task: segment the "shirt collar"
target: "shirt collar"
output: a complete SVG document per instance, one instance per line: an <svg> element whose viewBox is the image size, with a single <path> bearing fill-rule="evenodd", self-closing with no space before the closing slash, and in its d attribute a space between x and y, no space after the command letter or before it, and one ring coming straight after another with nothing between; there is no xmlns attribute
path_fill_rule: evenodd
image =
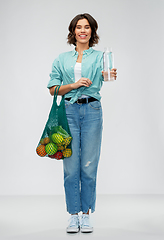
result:
<svg viewBox="0 0 164 240"><path fill-rule="evenodd" d="M88 49L83 51L83 55L86 55L84 54L88 55L92 53L93 52L93 48L91 47ZM78 56L78 52L75 50L76 46L72 52L72 56L73 56L77 54Z"/></svg>

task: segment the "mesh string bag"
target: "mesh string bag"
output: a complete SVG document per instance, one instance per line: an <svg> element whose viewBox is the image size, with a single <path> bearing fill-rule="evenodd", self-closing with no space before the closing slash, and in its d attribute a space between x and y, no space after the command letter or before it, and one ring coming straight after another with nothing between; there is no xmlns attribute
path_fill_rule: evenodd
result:
<svg viewBox="0 0 164 240"><path fill-rule="evenodd" d="M58 160L62 159L63 160L68 157L72 156L72 148L71 146L72 138L71 134L66 115L64 97L64 95L63 95L59 105L57 105L57 98L60 86L55 87L53 102L49 115L49 116L39 142L36 149L36 153L41 157L47 157L51 159L55 159Z"/></svg>

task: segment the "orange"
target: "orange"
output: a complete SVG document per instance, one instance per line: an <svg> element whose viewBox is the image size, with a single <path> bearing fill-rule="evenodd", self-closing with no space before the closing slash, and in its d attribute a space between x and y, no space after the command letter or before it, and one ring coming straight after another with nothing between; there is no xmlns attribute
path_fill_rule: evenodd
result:
<svg viewBox="0 0 164 240"><path fill-rule="evenodd" d="M63 151L63 156L65 157L69 157L73 154L72 153L71 149L67 148L64 150Z"/></svg>
<svg viewBox="0 0 164 240"><path fill-rule="evenodd" d="M47 154L45 150L45 145L42 145L42 144L38 146L36 150L37 154L42 157L43 157Z"/></svg>

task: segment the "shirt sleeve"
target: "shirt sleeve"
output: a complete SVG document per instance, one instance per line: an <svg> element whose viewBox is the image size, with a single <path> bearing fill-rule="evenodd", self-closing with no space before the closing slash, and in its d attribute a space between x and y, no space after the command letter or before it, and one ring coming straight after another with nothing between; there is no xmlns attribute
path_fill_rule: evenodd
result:
<svg viewBox="0 0 164 240"><path fill-rule="evenodd" d="M48 83L47 88L49 88L56 85L61 85L62 83L62 73L60 68L59 59L60 58L56 58L53 63L52 66L52 71L49 76L50 76L50 79Z"/></svg>

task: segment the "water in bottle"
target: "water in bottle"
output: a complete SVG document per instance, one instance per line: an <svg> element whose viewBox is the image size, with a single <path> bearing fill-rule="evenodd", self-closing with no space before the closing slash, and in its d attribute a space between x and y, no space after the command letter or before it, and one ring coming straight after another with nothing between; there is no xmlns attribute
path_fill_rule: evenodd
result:
<svg viewBox="0 0 164 240"><path fill-rule="evenodd" d="M114 77L111 77L110 75L110 71L113 67L114 69L114 56L112 50L112 48L106 48L104 49L103 58L103 63L104 77L104 81L114 81Z"/></svg>

